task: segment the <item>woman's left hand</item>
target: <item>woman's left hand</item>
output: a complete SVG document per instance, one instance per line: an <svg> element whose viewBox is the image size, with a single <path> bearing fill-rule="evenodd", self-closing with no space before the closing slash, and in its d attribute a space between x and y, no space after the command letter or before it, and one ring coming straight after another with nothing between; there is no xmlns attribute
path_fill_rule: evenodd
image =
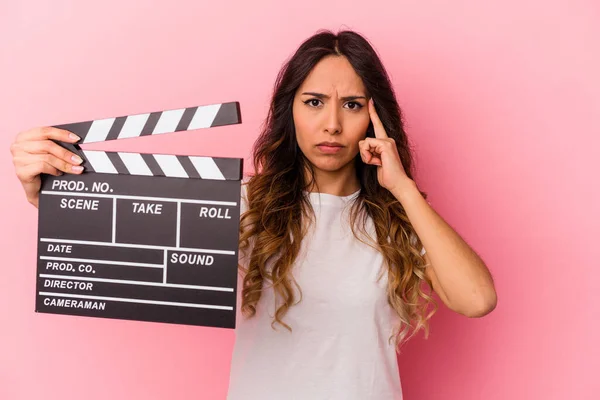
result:
<svg viewBox="0 0 600 400"><path fill-rule="evenodd" d="M407 175L400 159L394 138L389 138L376 112L374 104L371 98L368 103L368 109L374 129L375 138L368 137L358 143L362 160L367 164L373 165L377 165L377 176L380 184L394 194L404 185L411 180Z"/></svg>

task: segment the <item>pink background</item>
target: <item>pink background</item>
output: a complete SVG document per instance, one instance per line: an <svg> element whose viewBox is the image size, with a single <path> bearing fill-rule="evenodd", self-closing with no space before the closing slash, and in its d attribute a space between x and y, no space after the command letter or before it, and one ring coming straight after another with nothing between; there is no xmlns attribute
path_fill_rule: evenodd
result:
<svg viewBox="0 0 600 400"><path fill-rule="evenodd" d="M494 314L474 321L443 310L434 317L430 340L414 339L404 348L400 363L406 399L597 399L600 391L599 309L600 273L600 191L598 181L600 150L600 3L596 0L528 1L298 1L179 2L121 1L29 1L3 1L0 6L1 214L2 261L0 284L0 399L225 399L234 331L219 329L34 313L37 211L26 202L13 170L8 147L17 132L31 127L228 101L241 101L243 125L95 145L88 148L247 157L267 109L271 88L279 67L301 41L321 27L336 29L346 26L361 31L374 43L391 75L407 119L407 127L418 154L418 183L429 193L432 204L484 258L495 276L500 301Z"/></svg>

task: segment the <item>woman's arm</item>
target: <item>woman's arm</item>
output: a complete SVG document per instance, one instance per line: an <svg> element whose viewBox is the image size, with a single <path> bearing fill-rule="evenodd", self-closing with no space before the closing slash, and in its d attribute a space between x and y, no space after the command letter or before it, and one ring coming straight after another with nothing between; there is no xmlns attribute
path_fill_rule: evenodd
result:
<svg viewBox="0 0 600 400"><path fill-rule="evenodd" d="M425 258L428 265L426 272L432 281L434 290L440 298L451 310L469 317L481 317L489 313L496 307L497 297L492 277L484 262L475 252L443 218L431 207L419 192L413 180L406 180L405 184L399 185L397 189L392 192L404 207L410 220L426 251Z"/></svg>
<svg viewBox="0 0 600 400"><path fill-rule="evenodd" d="M389 138L378 116L372 99L370 99L368 109L374 129L375 137L367 137L359 142L361 158L367 164L377 166L377 175L379 183L391 192L403 206L426 251L427 273L432 281L434 290L449 308L461 314L471 317L478 317L486 315L496 307L496 294L492 278L483 261L465 242L429 205L420 193L414 181L407 176L399 156L397 145L394 139Z"/></svg>

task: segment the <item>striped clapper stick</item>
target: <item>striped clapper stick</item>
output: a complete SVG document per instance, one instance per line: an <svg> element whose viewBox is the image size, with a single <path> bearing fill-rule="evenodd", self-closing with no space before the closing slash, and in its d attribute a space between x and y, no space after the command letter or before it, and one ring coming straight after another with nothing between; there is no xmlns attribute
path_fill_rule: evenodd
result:
<svg viewBox="0 0 600 400"><path fill-rule="evenodd" d="M81 175L43 176L39 207L36 312L231 328L235 327L241 177L243 168L242 159L201 156L93 151L76 146L73 150L83 157L85 170ZM82 139L81 144L241 123L238 103L220 104L113 118L56 126L77 133Z"/></svg>

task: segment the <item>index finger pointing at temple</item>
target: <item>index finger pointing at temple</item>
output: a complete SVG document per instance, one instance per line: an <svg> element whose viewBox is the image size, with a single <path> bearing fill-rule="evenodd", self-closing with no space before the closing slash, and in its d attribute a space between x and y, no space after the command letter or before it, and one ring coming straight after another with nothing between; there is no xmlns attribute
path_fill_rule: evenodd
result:
<svg viewBox="0 0 600 400"><path fill-rule="evenodd" d="M375 109L374 103L372 97L369 101L368 108L371 120L373 124L374 129L375 137L381 139L388 138L388 136Z"/></svg>

